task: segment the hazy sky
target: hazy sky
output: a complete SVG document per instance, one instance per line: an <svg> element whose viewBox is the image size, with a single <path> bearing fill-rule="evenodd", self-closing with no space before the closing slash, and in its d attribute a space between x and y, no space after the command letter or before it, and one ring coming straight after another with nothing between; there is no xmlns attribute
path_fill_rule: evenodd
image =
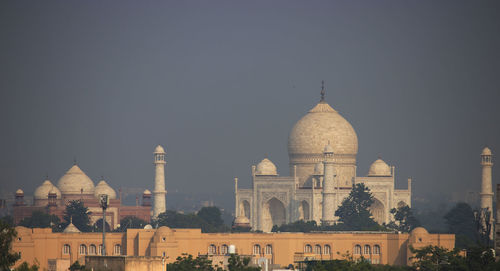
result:
<svg viewBox="0 0 500 271"><path fill-rule="evenodd" d="M287 137L294 123L318 102L322 79L326 81L326 100L352 124L359 137L358 176L366 175L369 165L379 156L396 167L397 187L406 189L406 177L413 177L413 202L436 198L444 199L468 190L478 191L480 186L480 152L487 144L497 155L500 150L500 3L496 1L134 1L1 1L0 10L0 193L12 193L20 187L29 195L42 183L47 173L54 184L71 167L75 157L82 168L96 183L102 175L114 188L129 187L153 188L153 148L161 143L167 150L166 188L170 192L209 193L218 205L233 208L233 177L238 176L242 187L250 187L250 167L267 155L276 164L281 175L288 175ZM493 168L494 183L500 183L499 161Z"/></svg>

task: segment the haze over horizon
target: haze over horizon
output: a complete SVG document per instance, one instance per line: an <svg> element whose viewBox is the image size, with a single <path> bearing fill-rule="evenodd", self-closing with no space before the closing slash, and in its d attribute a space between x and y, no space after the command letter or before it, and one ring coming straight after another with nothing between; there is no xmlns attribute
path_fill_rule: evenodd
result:
<svg viewBox="0 0 500 271"><path fill-rule="evenodd" d="M500 151L500 7L499 2L431 1L406 2L378 1L339 2L335 1L213 1L143 2L127 1L81 2L52 1L46 2L7 1L0 3L0 139L0 195L11 194L20 187L28 196L44 181L46 173L54 184L72 165L75 158L82 169L96 184L102 176L113 188L128 187L153 188L154 170L152 153L158 143L167 151L166 190L173 192L211 195L216 205L232 210L234 206L234 177L240 178L240 187L251 187L251 167L266 156L276 164L280 175L288 175L287 138L294 124L320 100L321 81L325 80L327 102L352 124L358 137L357 175L364 176L378 156L396 167L396 188L406 188L407 177L413 177L413 203L461 198L468 191L480 191L480 152L487 145L496 157ZM500 182L496 163L493 167L493 185ZM167 208L173 204L167 195Z"/></svg>

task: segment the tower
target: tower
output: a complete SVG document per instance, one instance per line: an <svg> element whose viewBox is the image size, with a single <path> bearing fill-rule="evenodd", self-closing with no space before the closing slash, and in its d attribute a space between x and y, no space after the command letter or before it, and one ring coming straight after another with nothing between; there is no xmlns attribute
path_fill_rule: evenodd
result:
<svg viewBox="0 0 500 271"><path fill-rule="evenodd" d="M334 223L335 199L335 189L334 178L335 176L333 147L329 143L324 149L324 162L323 160L324 168L324 178L323 191L322 220L323 225L331 225Z"/></svg>
<svg viewBox="0 0 500 271"><path fill-rule="evenodd" d="M492 154L491 150L486 146L481 153L482 179L480 198L480 204L481 210L485 211L489 211L489 215L486 215L484 222L485 229L489 230L489 234L490 240L492 240L494 232L492 228L494 222L493 213L493 203L492 180Z"/></svg>
<svg viewBox="0 0 500 271"><path fill-rule="evenodd" d="M166 195L167 191L165 189L165 175L164 171L166 162L165 157L166 153L161 145L159 145L155 148L154 153L155 175L155 184L153 193L154 197L153 216L155 218L160 214L166 211Z"/></svg>

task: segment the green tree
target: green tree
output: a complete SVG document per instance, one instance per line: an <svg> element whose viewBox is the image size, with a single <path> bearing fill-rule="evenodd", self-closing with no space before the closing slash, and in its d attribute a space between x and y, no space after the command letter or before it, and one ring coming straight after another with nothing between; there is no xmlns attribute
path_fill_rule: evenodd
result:
<svg viewBox="0 0 500 271"><path fill-rule="evenodd" d="M33 211L31 216L23 219L19 222L19 225L22 226L30 228L46 228L53 227L57 226L60 222L60 219L55 215L50 215L44 212L40 211Z"/></svg>
<svg viewBox="0 0 500 271"><path fill-rule="evenodd" d="M335 212L335 215L339 217L340 222L342 222L341 228L345 230L379 230L383 228L374 221L370 212L368 209L373 203L374 199L369 189L362 183L357 183L352 189L348 197L344 199L342 203Z"/></svg>
<svg viewBox="0 0 500 271"><path fill-rule="evenodd" d="M0 220L7 224L8 225L12 227L14 226L14 220L12 216L10 215L6 215L2 217L1 216Z"/></svg>
<svg viewBox="0 0 500 271"><path fill-rule="evenodd" d="M409 232L413 229L420 226L421 225L417 218L413 215L412 210L409 206L406 205L402 207L397 208L399 209L394 208L390 211L394 216L396 222L392 221L388 224L388 228L403 232Z"/></svg>
<svg viewBox="0 0 500 271"><path fill-rule="evenodd" d="M212 261L204 257L199 257L195 258L191 255L184 254L181 256L177 257L176 261L172 263L167 264L167 270L172 271L189 271L193 270L208 271L222 271L222 268L215 269L212 265Z"/></svg>
<svg viewBox="0 0 500 271"><path fill-rule="evenodd" d="M12 252L12 242L17 235L17 233L13 227L6 223L2 220L0 220L0 270L10 270L10 268L20 257L19 253Z"/></svg>
<svg viewBox="0 0 500 271"><path fill-rule="evenodd" d="M69 202L66 208L63 218L65 222L61 223L61 229L64 229L70 222L72 219L72 222L80 231L85 232L90 232L94 228L90 224L90 219L89 215L91 214L88 209L88 208L84 206L83 202L80 200L74 200Z"/></svg>
<svg viewBox="0 0 500 271"><path fill-rule="evenodd" d="M216 207L204 207L196 214L182 214L175 211L169 210L165 212L158 215L157 219L153 221L153 224L160 226L167 226L171 228L201 228L203 232L227 232L231 229L224 224L222 219L220 210Z"/></svg>
<svg viewBox="0 0 500 271"><path fill-rule="evenodd" d="M81 271L86 270L85 267L85 265L81 265L78 260L74 262L69 268L70 271Z"/></svg>
<svg viewBox="0 0 500 271"><path fill-rule="evenodd" d="M419 249L415 249L410 247L411 252L415 254L411 259L414 259L413 267L417 270L427 270L431 271L438 270L444 271L451 270L457 271L462 270L469 270L466 264L465 258L459 255L459 250L450 251L444 248L436 246L429 246Z"/></svg>
<svg viewBox="0 0 500 271"><path fill-rule="evenodd" d="M321 228L317 226L316 221L313 220L309 221L300 220L298 221L287 224L284 224L280 226L274 225L271 231L274 232L308 232L321 230Z"/></svg>
<svg viewBox="0 0 500 271"><path fill-rule="evenodd" d="M34 264L30 266L25 260L23 263L18 266L18 267L13 270L16 271L38 271L39 269L39 265L35 263Z"/></svg>
<svg viewBox="0 0 500 271"><path fill-rule="evenodd" d="M118 231L122 232L126 232L128 228L135 229L139 229L143 228L148 224L146 221L139 218L135 216L127 216L120 220L120 226L118 230Z"/></svg>
<svg viewBox="0 0 500 271"><path fill-rule="evenodd" d="M258 267L252 267L248 266L250 262L251 259L248 257L241 257L235 254L231 254L230 258L228 260L228 270L231 271L257 271L262 270Z"/></svg>
<svg viewBox="0 0 500 271"><path fill-rule="evenodd" d="M94 223L93 227L93 231L98 232L102 232L103 226L103 219L101 218ZM106 228L106 232L111 232L111 228L109 224L106 222L105 226Z"/></svg>
<svg viewBox="0 0 500 271"><path fill-rule="evenodd" d="M448 227L448 231L456 235L456 241L455 246L458 248L467 248L475 246L479 238L474 215L472 208L466 203L461 202L451 209L444 217L445 220Z"/></svg>

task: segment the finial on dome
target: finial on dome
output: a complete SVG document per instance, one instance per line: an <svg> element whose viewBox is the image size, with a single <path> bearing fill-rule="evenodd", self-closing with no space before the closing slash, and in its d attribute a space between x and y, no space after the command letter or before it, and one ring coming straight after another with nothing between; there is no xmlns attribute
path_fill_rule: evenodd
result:
<svg viewBox="0 0 500 271"><path fill-rule="evenodd" d="M322 80L321 95L321 100L319 101L324 101L325 95L324 80Z"/></svg>
<svg viewBox="0 0 500 271"><path fill-rule="evenodd" d="M74 165L77 165L77 161L76 157L74 157L73 162Z"/></svg>

